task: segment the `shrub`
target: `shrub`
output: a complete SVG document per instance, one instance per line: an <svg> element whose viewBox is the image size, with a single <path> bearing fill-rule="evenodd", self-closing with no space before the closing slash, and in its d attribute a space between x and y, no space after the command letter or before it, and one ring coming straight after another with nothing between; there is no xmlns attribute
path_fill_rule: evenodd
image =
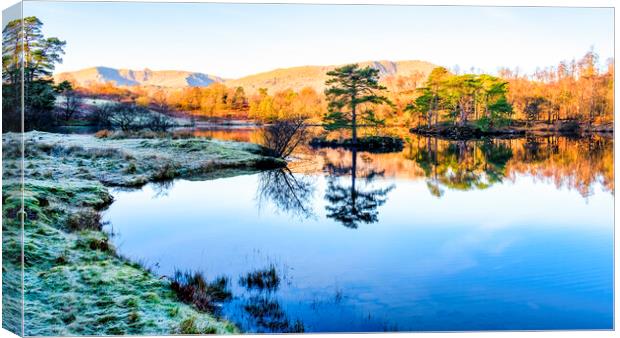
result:
<svg viewBox="0 0 620 338"><path fill-rule="evenodd" d="M137 169L135 162L129 162L129 163L125 169L124 168L124 172L128 174L132 174L136 173Z"/></svg>
<svg viewBox="0 0 620 338"><path fill-rule="evenodd" d="M99 213L91 209L84 209L76 212L70 215L68 219L66 224L69 231L96 230L98 231L102 229L101 216Z"/></svg>
<svg viewBox="0 0 620 338"><path fill-rule="evenodd" d="M97 138L107 138L111 136L112 136L113 132L107 129L105 129L97 131L94 135Z"/></svg>
<svg viewBox="0 0 620 338"><path fill-rule="evenodd" d="M177 166L169 162L166 162L153 173L152 178L153 181L163 181L172 179L178 176L177 167Z"/></svg>

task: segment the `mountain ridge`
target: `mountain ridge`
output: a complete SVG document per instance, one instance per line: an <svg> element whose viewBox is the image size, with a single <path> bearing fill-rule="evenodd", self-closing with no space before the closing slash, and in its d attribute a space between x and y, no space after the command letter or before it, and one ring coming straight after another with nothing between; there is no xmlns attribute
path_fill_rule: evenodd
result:
<svg viewBox="0 0 620 338"><path fill-rule="evenodd" d="M325 87L325 82L328 77L325 73L345 64L340 65L306 66L301 66L275 69L271 71L263 72L246 76L238 79L232 79L224 82L225 85L233 87L238 86L243 87L246 92L255 92L260 88L268 88L270 92L288 89L298 90L304 87L310 87L318 91L322 91ZM380 79L384 79L388 76L409 76L417 72L421 74L423 78L427 77L436 65L426 61L414 60L406 60L396 61L380 60L378 61L370 61L356 62L362 67L371 66L379 70Z"/></svg>
<svg viewBox="0 0 620 338"><path fill-rule="evenodd" d="M307 65L294 67L280 68L269 71L253 74L235 79L225 79L221 77L205 73L176 70L166 70L154 71L147 68L143 70L119 69L101 66L88 68L76 71L59 73L54 76L57 82L67 80L75 83L80 86L86 86L98 83L111 82L118 86L151 86L171 88L202 87L215 83L221 83L230 87L242 86L247 93L255 93L260 88L267 88L269 92L274 92L287 89L299 90L305 87L310 87L321 92L325 87L326 73L342 65ZM391 61L387 60L357 62L362 67L371 66L379 70L379 74L381 79L391 76L409 76L417 73L425 79L436 65L426 61L412 60Z"/></svg>
<svg viewBox="0 0 620 338"><path fill-rule="evenodd" d="M155 71L148 68L141 70L136 70L121 68L115 68L103 66L97 66L79 70L59 73L54 76L57 83L66 80L76 83L81 86L86 86L98 83L102 83L111 82L118 86L136 86L140 85L177 88L182 87L196 87L207 86L216 82L224 82L223 78L205 73L177 70L161 70Z"/></svg>

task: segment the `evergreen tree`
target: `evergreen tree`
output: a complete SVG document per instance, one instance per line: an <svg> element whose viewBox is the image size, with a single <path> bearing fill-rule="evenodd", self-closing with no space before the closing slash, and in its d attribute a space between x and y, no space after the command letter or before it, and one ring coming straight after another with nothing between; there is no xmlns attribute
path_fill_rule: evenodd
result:
<svg viewBox="0 0 620 338"><path fill-rule="evenodd" d="M330 78L325 82L329 87L325 90L325 94L328 101L328 112L324 118L324 126L327 130L331 130L343 128L352 128L352 143L357 144L357 132L358 118L367 123L372 125L376 125L378 121L370 108L359 111L369 105L386 103L391 105L391 102L385 97L377 94L379 91L387 89L379 84L379 70L369 67L361 68L356 64L350 64L326 73Z"/></svg>
<svg viewBox="0 0 620 338"><path fill-rule="evenodd" d="M21 84L23 74L24 102L24 126L26 130L47 127L53 122L52 112L54 107L55 95L53 84L50 78L56 64L62 62L62 55L64 51L65 42L53 37L45 38L42 32L43 23L37 17L27 17L9 22L3 29L2 67L3 77L3 131L21 131Z"/></svg>

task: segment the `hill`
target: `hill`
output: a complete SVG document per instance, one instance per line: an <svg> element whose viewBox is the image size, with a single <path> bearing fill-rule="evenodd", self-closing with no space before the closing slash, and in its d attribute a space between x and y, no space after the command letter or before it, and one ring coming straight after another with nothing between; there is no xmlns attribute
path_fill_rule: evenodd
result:
<svg viewBox="0 0 620 338"><path fill-rule="evenodd" d="M333 70L337 65L329 66L306 66L278 69L267 72L251 75L237 79L225 80L219 77L202 73L183 71L169 70L163 71L118 69L106 67L94 67L72 72L68 72L56 74L54 79L58 82L68 80L80 86L86 86L98 83L111 82L117 86L138 86L176 88L207 86L215 82L222 82L229 87L243 87L248 95L257 92L259 88L267 88L270 93L290 88L294 90L299 90L304 87L310 87L320 92L324 89L328 71ZM435 65L424 61L410 60L412 61L373 61L359 62L360 66L371 66L380 70L380 75L382 79L392 76L409 76L417 73L421 74L421 78L426 78Z"/></svg>
<svg viewBox="0 0 620 338"><path fill-rule="evenodd" d="M202 73L172 70L156 71L148 69L140 70L118 69L106 67L93 67L77 71L61 73L54 75L57 82L67 80L81 86L86 86L98 83L102 83L111 82L118 86L149 86L178 88L183 87L200 87L207 86L215 82L222 82L223 80L219 77Z"/></svg>
<svg viewBox="0 0 620 338"><path fill-rule="evenodd" d="M246 93L254 93L260 88L267 88L270 93L290 88L294 90L298 90L304 87L310 87L320 92L325 88L325 82L327 78L326 72L327 72L339 66L334 65L330 66L305 66L280 69L248 76L238 79L229 80L224 82L225 86L234 87L240 86L245 89ZM436 65L423 61L411 60L413 61L375 61L359 62L360 66L371 66L380 70L380 75L382 79L391 76L410 76L417 72L422 74L422 78L426 78Z"/></svg>

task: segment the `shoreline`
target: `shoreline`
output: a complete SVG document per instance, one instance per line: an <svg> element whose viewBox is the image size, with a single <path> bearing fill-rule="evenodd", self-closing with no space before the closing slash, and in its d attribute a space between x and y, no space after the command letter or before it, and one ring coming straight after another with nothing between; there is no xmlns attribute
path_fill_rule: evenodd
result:
<svg viewBox="0 0 620 338"><path fill-rule="evenodd" d="M226 334L240 332L235 325L180 301L170 287L167 277L155 275L142 265L117 253L103 228L100 213L114 201L108 188L116 186L138 188L148 183L173 179L179 177L208 179L246 174L287 164L283 160L263 155L263 148L254 144L200 139L98 139L92 136L29 132L24 134L26 147L25 151L24 234L24 299L25 335L205 334L209 333ZM20 162L20 148L21 134L3 134L4 173L3 182L3 262L4 318L21 313L20 275L21 256L19 211L21 207ZM17 320L10 322L5 321L5 327L21 329Z"/></svg>
<svg viewBox="0 0 620 338"><path fill-rule="evenodd" d="M513 125L503 127L483 129L473 123L469 123L465 125L456 125L443 123L429 127L425 126L415 127L409 129L409 133L422 136L431 137L435 137L448 140L459 141L475 140L485 138L494 138L503 139L520 138L530 136L550 136L583 137L594 134L603 135L609 135L613 136L613 125L602 124L600 125L589 125L577 123L571 121L553 124L541 123L543 124L527 125L522 122L516 123Z"/></svg>

